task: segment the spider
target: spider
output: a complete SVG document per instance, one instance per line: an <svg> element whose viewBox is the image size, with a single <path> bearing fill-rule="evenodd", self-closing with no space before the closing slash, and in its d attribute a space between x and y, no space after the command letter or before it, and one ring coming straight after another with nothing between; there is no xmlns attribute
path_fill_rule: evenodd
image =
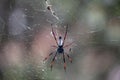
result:
<svg viewBox="0 0 120 80"><path fill-rule="evenodd" d="M72 60L71 57L68 54L64 52L64 48L65 48L69 46L73 43L71 43L67 45L64 45L64 42L65 42L66 36L67 36L68 26L66 27L66 31L64 36L64 38L61 37L60 35L58 39L58 42L52 27L52 35L53 35L54 39L56 41L56 45L52 46L51 46L56 48L56 51L55 54L52 60L50 66L52 71L52 68L55 60L55 58L57 56L57 54L62 54L63 55L64 69L66 71L66 60L65 60L65 54L68 58L70 62L72 63ZM45 57L44 61L47 60L51 55L53 55L53 52L51 53L47 57ZM69 53L71 51L71 48L69 49ZM58 45L56 46L56 45Z"/></svg>

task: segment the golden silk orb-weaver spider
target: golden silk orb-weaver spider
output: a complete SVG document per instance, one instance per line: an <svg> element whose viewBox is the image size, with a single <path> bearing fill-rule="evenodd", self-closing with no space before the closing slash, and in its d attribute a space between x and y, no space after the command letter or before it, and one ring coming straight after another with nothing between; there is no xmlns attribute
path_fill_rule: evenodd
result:
<svg viewBox="0 0 120 80"><path fill-rule="evenodd" d="M52 30L52 34L56 43L56 45L52 46L56 48L56 52L54 53L53 52L48 55L49 56L45 57L44 61L48 59L50 56L54 54L54 57L53 58L50 65L51 69L51 71L55 60L55 58L57 55L58 54L62 54L63 55L64 69L66 72L66 62L65 57L66 55L71 63L72 63L72 59L71 58L68 54L64 52L64 48L65 48L71 45L73 42L67 45L64 45L64 43L66 39L68 29L68 25L66 28L66 30L64 36L64 37L63 39L60 35L57 42L57 40L56 36L53 30L53 27ZM71 47L69 50L70 53L71 49Z"/></svg>

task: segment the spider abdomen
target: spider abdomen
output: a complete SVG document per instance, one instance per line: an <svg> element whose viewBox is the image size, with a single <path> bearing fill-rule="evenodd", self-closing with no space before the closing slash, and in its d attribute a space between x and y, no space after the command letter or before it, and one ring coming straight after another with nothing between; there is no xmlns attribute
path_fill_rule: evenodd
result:
<svg viewBox="0 0 120 80"><path fill-rule="evenodd" d="M63 53L64 51L63 46L59 46L57 50L58 53Z"/></svg>

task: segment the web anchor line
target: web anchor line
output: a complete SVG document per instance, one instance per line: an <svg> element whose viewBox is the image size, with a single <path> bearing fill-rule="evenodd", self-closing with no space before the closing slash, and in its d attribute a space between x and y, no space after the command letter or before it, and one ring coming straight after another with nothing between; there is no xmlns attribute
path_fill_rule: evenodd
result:
<svg viewBox="0 0 120 80"><path fill-rule="evenodd" d="M47 10L51 12L52 16L54 17L59 21L60 21L59 18L55 12L52 8L52 6L53 5L49 4L48 0L45 0L46 8Z"/></svg>

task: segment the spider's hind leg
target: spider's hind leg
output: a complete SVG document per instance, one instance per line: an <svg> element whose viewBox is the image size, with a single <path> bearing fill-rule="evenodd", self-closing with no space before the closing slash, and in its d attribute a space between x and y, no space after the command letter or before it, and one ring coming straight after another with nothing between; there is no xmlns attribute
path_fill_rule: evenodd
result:
<svg viewBox="0 0 120 80"><path fill-rule="evenodd" d="M53 53L54 52L51 53L46 57L45 58L43 61L47 60Z"/></svg>
<svg viewBox="0 0 120 80"><path fill-rule="evenodd" d="M68 53L66 53L66 55L71 63L72 63L72 60ZM71 48L70 47L69 52L71 52Z"/></svg>
<svg viewBox="0 0 120 80"><path fill-rule="evenodd" d="M55 55L52 60L50 66L52 71L52 69L55 59L56 55L57 57L57 53L56 51Z"/></svg>
<svg viewBox="0 0 120 80"><path fill-rule="evenodd" d="M66 63L65 58L65 54L63 52L63 56L64 68L65 72L66 70Z"/></svg>
<svg viewBox="0 0 120 80"><path fill-rule="evenodd" d="M66 53L67 56L70 62L72 63L72 60L70 56Z"/></svg>

